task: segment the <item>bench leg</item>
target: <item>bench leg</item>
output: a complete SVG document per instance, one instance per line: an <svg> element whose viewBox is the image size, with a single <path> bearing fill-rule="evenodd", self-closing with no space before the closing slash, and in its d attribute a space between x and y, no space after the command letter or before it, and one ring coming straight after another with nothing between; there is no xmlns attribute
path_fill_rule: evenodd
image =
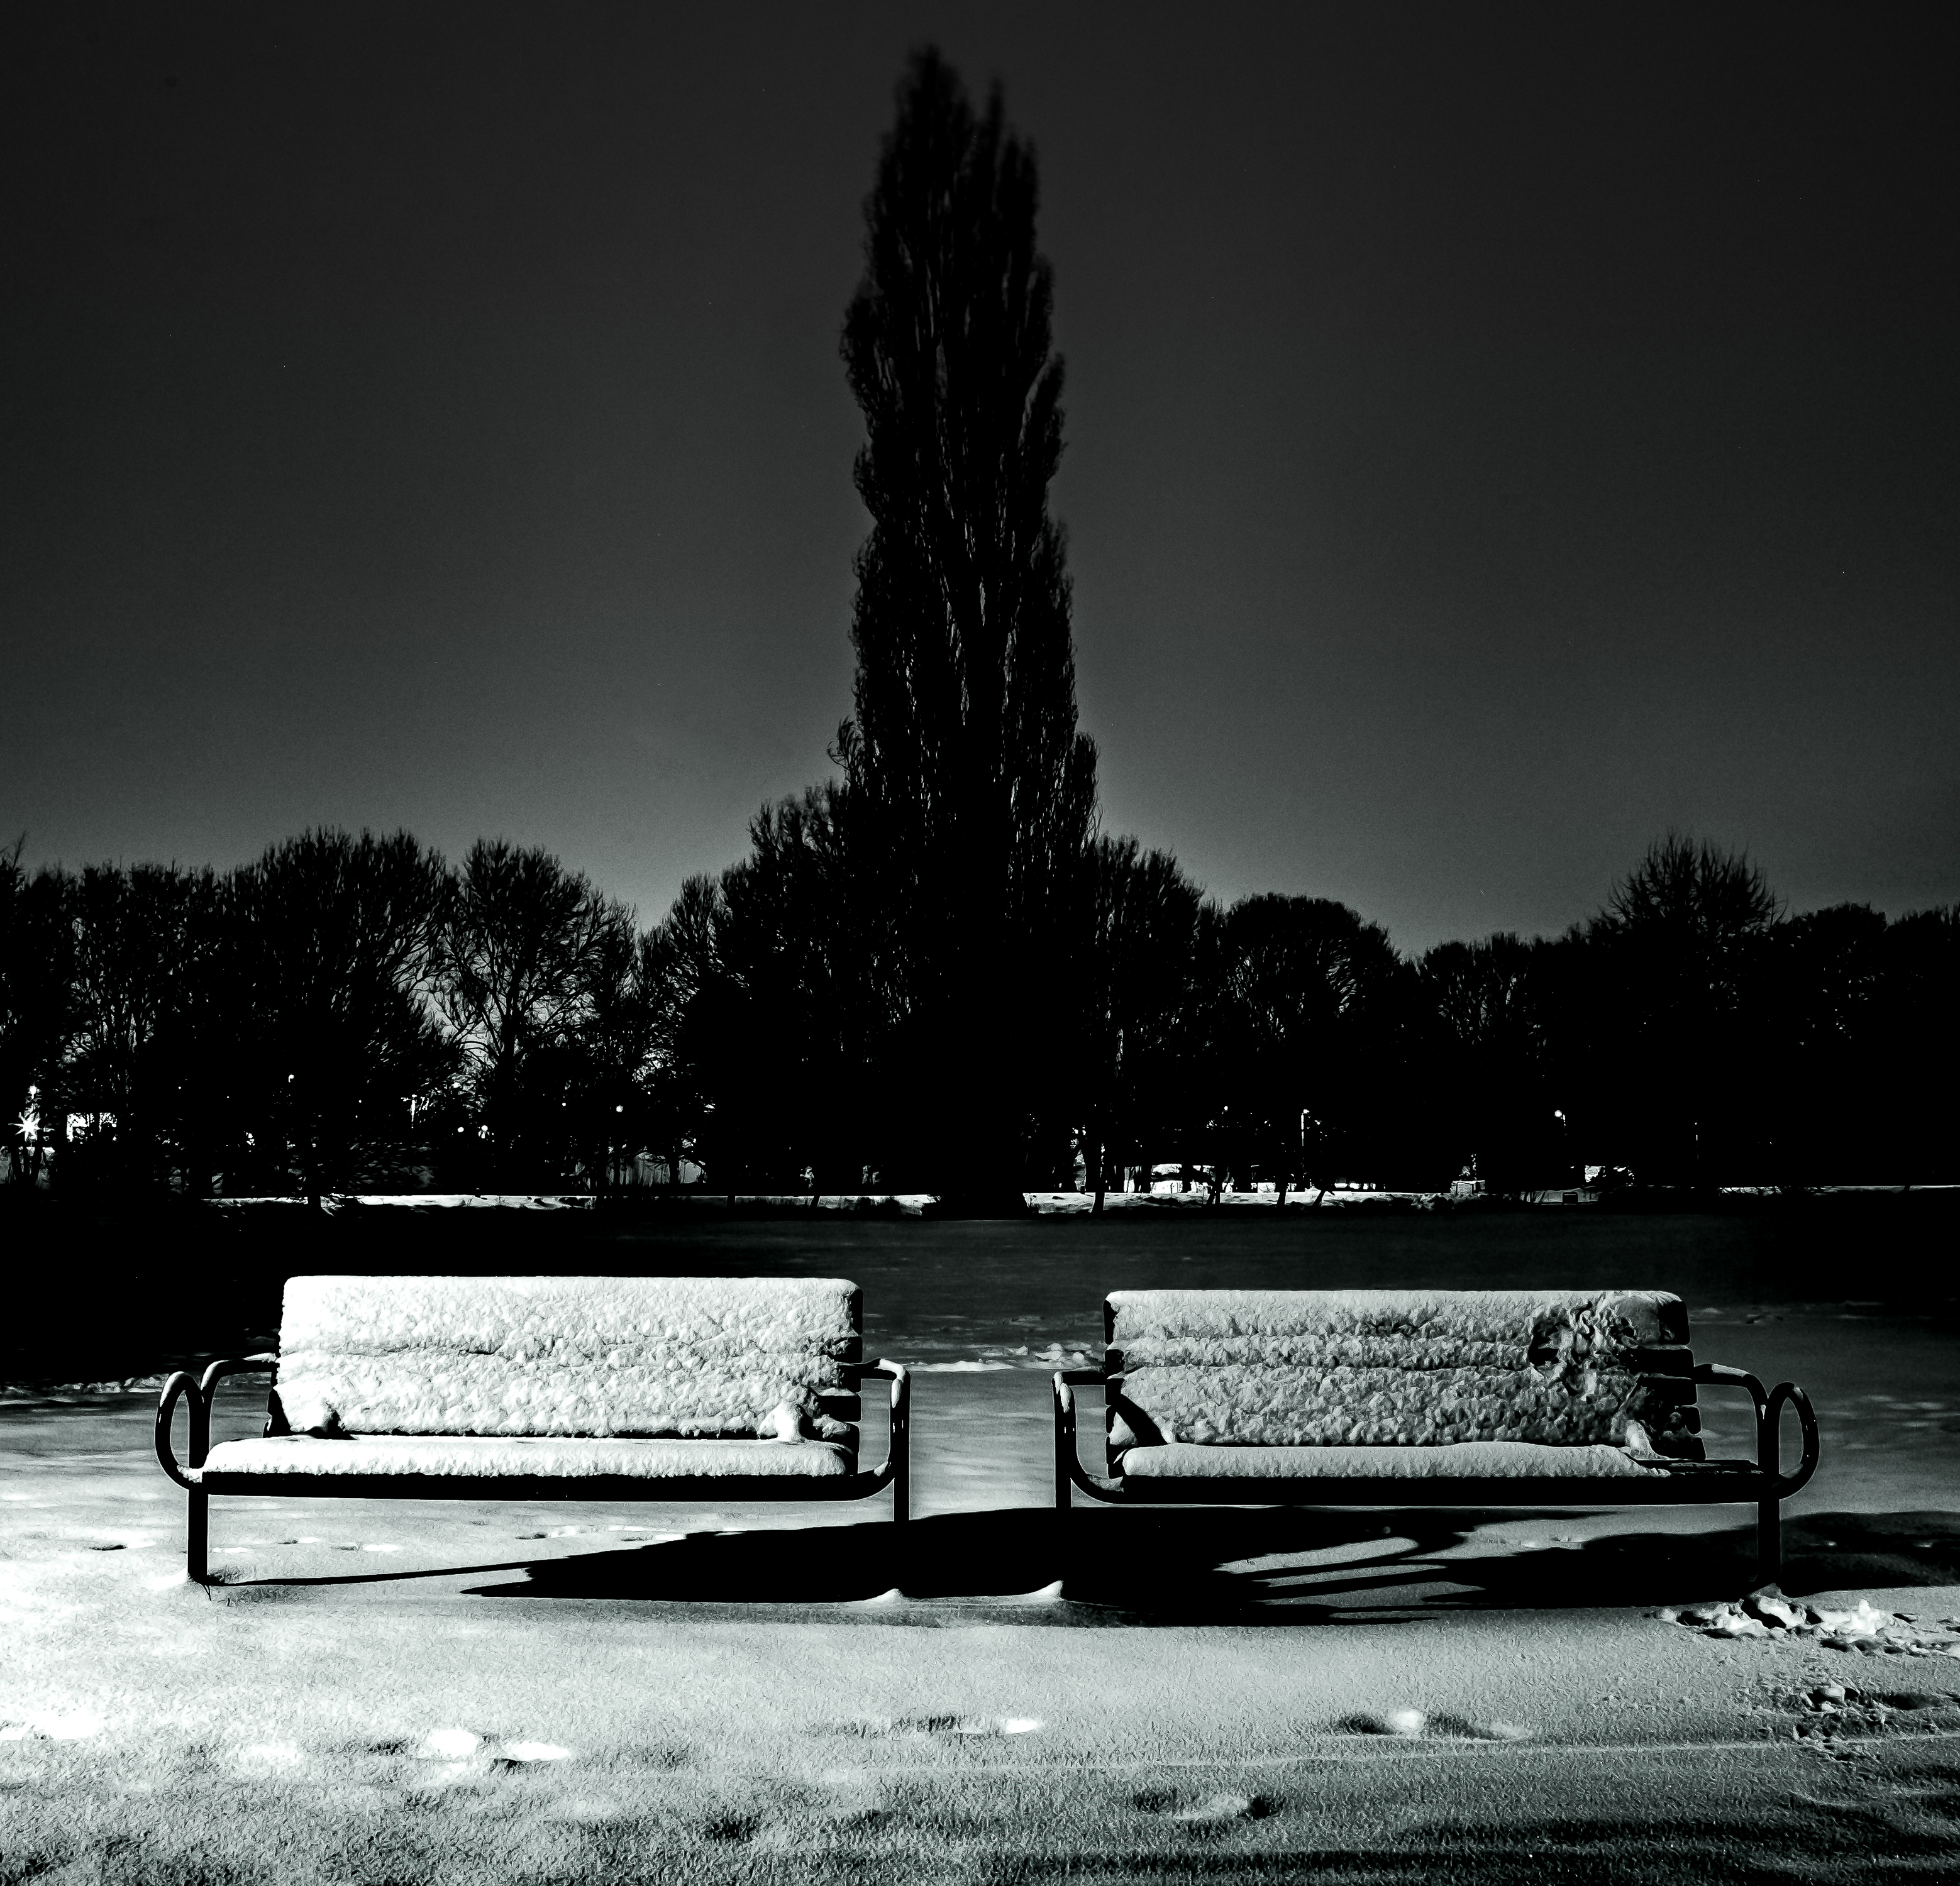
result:
<svg viewBox="0 0 1960 1886"><path fill-rule="evenodd" d="M908 1459L902 1453L896 1461L892 1485L894 1496L893 1520L894 1524L902 1524L910 1520L910 1506Z"/></svg>
<svg viewBox="0 0 1960 1886"><path fill-rule="evenodd" d="M189 1493L186 1537L186 1574L191 1582L204 1583L208 1581L208 1495L199 1491Z"/></svg>
<svg viewBox="0 0 1960 1886"><path fill-rule="evenodd" d="M1759 1584L1778 1582L1782 1574L1780 1523L1780 1503L1772 1496L1759 1503L1758 1509L1757 1535L1758 1577Z"/></svg>

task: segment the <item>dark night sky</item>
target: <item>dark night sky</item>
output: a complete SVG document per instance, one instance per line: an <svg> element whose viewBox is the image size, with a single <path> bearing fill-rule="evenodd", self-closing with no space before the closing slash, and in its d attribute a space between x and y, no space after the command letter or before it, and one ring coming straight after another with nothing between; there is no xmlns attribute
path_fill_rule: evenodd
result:
<svg viewBox="0 0 1960 1886"><path fill-rule="evenodd" d="M1068 456L1054 500L1071 532L1080 709L1101 746L1104 825L1169 847L1218 895L1274 888L1348 900L1415 949L1451 935L1562 930L1669 826L1748 848L1794 908L1867 901L1895 913L1960 897L1960 665L1955 642L1956 406L1950 44L1839 11L1044 6L43 8L9 25L0 428L0 820L35 860L156 857L228 866L313 822L408 828L453 855L485 832L548 845L655 918L688 873L730 862L756 804L816 779L850 693L850 557L866 526L849 479L858 430L835 342L859 266L860 211L905 49L933 37L976 87L1001 75L1012 118L1038 145L1068 391Z"/></svg>

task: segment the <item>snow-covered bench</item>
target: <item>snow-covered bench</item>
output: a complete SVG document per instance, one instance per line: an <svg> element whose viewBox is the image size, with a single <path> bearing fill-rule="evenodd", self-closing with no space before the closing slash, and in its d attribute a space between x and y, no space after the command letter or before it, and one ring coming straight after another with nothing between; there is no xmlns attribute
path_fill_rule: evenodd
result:
<svg viewBox="0 0 1960 1886"><path fill-rule="evenodd" d="M1779 1503L1806 1484L1818 1464L1817 1424L1805 1391L1787 1382L1769 1391L1745 1371L1693 1360L1685 1307L1675 1296L1653 1291L1532 1292L1122 1290L1106 1299L1104 1366L1055 1375L1057 1508L1068 1509L1074 1486L1098 1501L1128 1505L1183 1503L1539 1508L1748 1502L1758 1508L1758 1551L1765 1579L1780 1570ZM1755 1460L1705 1459L1694 1404L1697 1385L1743 1388L1755 1411ZM1074 1388L1101 1384L1108 1412L1106 1474L1085 1472L1077 1447ZM1803 1454L1795 1473L1780 1472L1779 1420L1786 1403L1799 1416Z"/></svg>
<svg viewBox="0 0 1960 1886"><path fill-rule="evenodd" d="M205 1579L209 1499L224 1494L488 1500L709 1501L853 1500L893 1488L895 1521L908 1518L908 1376L902 1365L861 1362L861 1296L854 1283L833 1279L319 1276L291 1277L285 1286L279 1353L212 1363L199 1379L180 1371L165 1384L156 1421L157 1455L167 1475L189 1493L188 1573ZM262 1369L275 1374L262 1436L210 1446L212 1395L222 1377ZM891 1382L890 1448L883 1465L858 1470L858 1383L868 1378ZM180 1397L189 1407L189 1463L180 1466L171 1449L172 1418Z"/></svg>

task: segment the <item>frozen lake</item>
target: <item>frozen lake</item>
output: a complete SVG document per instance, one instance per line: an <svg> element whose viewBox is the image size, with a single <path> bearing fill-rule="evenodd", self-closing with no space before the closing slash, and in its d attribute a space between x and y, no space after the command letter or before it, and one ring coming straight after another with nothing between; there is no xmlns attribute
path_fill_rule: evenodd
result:
<svg viewBox="0 0 1960 1886"><path fill-rule="evenodd" d="M1806 1515L1866 1514L1887 1537L1915 1529L1937 1535L1944 1556L1960 1523L1960 1351L1952 1302L1909 1280L1950 1274L1940 1251L1880 1251L1833 1232L1799 1232L1747 1218L1559 1214L1381 1216L1322 1214L1036 1220L1018 1223L708 1217L486 1252L444 1226L447 1248L345 1236L287 1268L845 1276L863 1286L866 1355L901 1360L914 1371L914 1512L922 1518L1047 1508L1052 1500L1050 1372L1100 1357L1103 1293L1118 1287L1656 1287L1678 1291L1689 1303L1696 1356L1805 1385L1819 1411L1823 1465L1809 1487L1784 1509L1799 1534ZM0 1453L56 1475L114 1468L132 1495L175 1496L149 1458L150 1394L79 1397L33 1392L0 1404ZM854 1525L884 1516L881 1500L859 1506L544 1512L517 1536ZM1746 1509L1656 1509L1614 1515L1494 1517L1476 1528L1479 1550L1580 1544L1615 1533L1682 1534L1747 1527ZM234 1286L206 1293L194 1333L162 1337L138 1365L146 1372L267 1344L275 1332L278 1272L259 1279L254 1311L228 1328L223 1306L247 1300ZM1733 1391L1704 1394L1704 1432L1717 1455L1750 1451L1745 1401ZM374 1525L438 1551L461 1509L377 1507ZM224 1390L215 1438L255 1433L263 1414L263 1385L246 1379ZM295 1530L343 1528L352 1515L332 1503L312 1502ZM881 1458L883 1424L877 1395L867 1395L865 1458ZM256 1536L240 1511L219 1504L213 1538ZM1086 1447L1096 1447L1101 1418L1091 1391L1082 1410ZM1198 1515L1152 1524L1205 1526ZM1098 1512L1090 1523L1132 1519Z"/></svg>

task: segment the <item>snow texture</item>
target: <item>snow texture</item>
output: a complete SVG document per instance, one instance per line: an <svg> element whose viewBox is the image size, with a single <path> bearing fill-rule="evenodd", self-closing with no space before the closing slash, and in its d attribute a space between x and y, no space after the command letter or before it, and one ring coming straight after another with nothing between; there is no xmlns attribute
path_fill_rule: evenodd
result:
<svg viewBox="0 0 1960 1886"><path fill-rule="evenodd" d="M1114 1314L1111 1342L1136 1362L1195 1362L1239 1359L1217 1346L1236 1338L1292 1339L1320 1345L1370 1338L1394 1344L1400 1356L1411 1342L1436 1347L1452 1361L1479 1360L1478 1346L1512 1347L1543 1341L1573 1348L1583 1335L1631 1347L1684 1340L1687 1325L1678 1296L1654 1291L1430 1291L1395 1290L1289 1291L1166 1290L1112 1291L1107 1299Z"/></svg>
<svg viewBox="0 0 1960 1886"><path fill-rule="evenodd" d="M1620 1448L1608 1446L1567 1446L1497 1441L1430 1446L1219 1446L1177 1443L1131 1448L1122 1457L1122 1471L1127 1477L1332 1478L1435 1477L1462 1479L1643 1477L1667 1469L1638 1464Z"/></svg>
<svg viewBox="0 0 1960 1886"><path fill-rule="evenodd" d="M545 1477L577 1478L612 1475L644 1479L730 1476L834 1477L853 1473L855 1458L847 1449L822 1442L713 1439L674 1440L380 1434L336 1440L296 1436L229 1442L212 1449L202 1472L203 1477L294 1474L316 1476L422 1474L450 1477Z"/></svg>
<svg viewBox="0 0 1960 1886"><path fill-rule="evenodd" d="M858 1286L837 1279L295 1276L286 1286L274 1429L332 1439L364 1434L540 1436L765 1436L853 1442L853 1430L822 1413L819 1396L845 1388L845 1366L860 1359Z"/></svg>
<svg viewBox="0 0 1960 1886"><path fill-rule="evenodd" d="M1111 1437L1113 1451L1138 1442L1265 1447L1444 1447L1480 1442L1626 1448L1694 1456L1685 1312L1678 1298L1659 1292L1175 1291L1113 1292L1110 1366L1123 1375Z"/></svg>

